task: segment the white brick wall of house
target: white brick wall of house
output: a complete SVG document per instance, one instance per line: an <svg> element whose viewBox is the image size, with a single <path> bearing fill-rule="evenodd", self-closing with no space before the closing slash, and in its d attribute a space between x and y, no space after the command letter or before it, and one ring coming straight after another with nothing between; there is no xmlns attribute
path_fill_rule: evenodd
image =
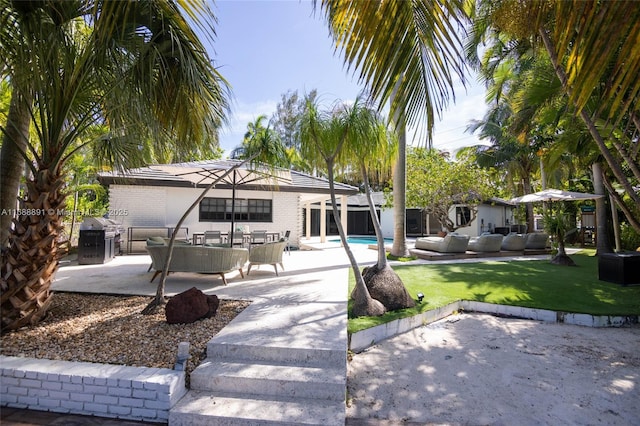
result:
<svg viewBox="0 0 640 426"><path fill-rule="evenodd" d="M146 226L169 227L175 226L183 214L201 193L203 189L132 185L119 185L115 184L109 186L109 211L121 214L109 217L122 224L125 229L134 226ZM266 230L270 232L279 232L282 236L287 230L291 232L290 239L292 245L298 246L300 236L302 232L302 217L301 194L293 192L236 190L236 199L272 199L272 222L238 222L237 226L249 232L253 230ZM189 215L183 225L189 231L189 235L207 230L217 230L227 233L230 229L230 222L199 222L199 211L197 206ZM231 198L232 190L214 189L208 193L206 197Z"/></svg>

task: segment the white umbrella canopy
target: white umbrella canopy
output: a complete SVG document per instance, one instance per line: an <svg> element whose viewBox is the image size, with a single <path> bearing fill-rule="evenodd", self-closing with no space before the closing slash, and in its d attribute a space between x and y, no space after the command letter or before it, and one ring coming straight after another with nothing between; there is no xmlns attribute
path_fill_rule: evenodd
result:
<svg viewBox="0 0 640 426"><path fill-rule="evenodd" d="M525 203L551 201L570 201L593 200L598 199L603 197L603 195L568 191L553 189L547 189L545 190L525 195L509 200L513 203Z"/></svg>

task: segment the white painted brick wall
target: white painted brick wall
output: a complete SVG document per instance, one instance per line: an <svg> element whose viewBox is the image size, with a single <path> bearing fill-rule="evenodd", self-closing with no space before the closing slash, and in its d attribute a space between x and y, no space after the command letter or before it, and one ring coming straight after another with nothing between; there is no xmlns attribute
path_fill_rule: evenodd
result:
<svg viewBox="0 0 640 426"><path fill-rule="evenodd" d="M0 405L10 407L134 420L162 423L168 422L169 411L187 392L185 385L185 373L167 369L133 367L79 362L57 361L15 357L0 356L1 373L0 378Z"/></svg>
<svg viewBox="0 0 640 426"><path fill-rule="evenodd" d="M161 187L125 185L109 185L109 211L116 213L127 213L121 215L109 217L120 223L126 228L133 226L166 226L166 205L167 201L166 192L166 188Z"/></svg>
<svg viewBox="0 0 640 426"><path fill-rule="evenodd" d="M123 212L127 214L109 217L122 224L125 229L134 226L154 226L165 227L174 225L190 205L201 193L201 189L181 188L170 188L138 185L109 185L109 210L113 212ZM299 246L302 229L302 207L300 203L300 193L259 191L238 191L237 198L261 198L272 199L273 217L273 222L269 223L259 222L242 222L237 224L251 230L264 229L270 232L280 232L291 231L290 240L292 246ZM198 212L197 207L182 226L188 228L190 234L207 230L220 230L224 232L228 232L229 223L203 222L198 222ZM207 197L230 197L232 193L228 190L214 190L208 193ZM126 247L126 235L122 235L122 245Z"/></svg>

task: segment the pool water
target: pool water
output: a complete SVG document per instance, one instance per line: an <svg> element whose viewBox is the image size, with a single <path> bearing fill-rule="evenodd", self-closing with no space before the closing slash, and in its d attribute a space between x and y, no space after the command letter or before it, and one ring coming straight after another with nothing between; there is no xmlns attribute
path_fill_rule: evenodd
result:
<svg viewBox="0 0 640 426"><path fill-rule="evenodd" d="M377 239L374 237L363 237L347 236L347 244L364 244L368 245L373 244L377 244ZM329 240L330 242L339 243L341 242L339 238ZM392 239L384 238L385 243L392 243L393 241Z"/></svg>

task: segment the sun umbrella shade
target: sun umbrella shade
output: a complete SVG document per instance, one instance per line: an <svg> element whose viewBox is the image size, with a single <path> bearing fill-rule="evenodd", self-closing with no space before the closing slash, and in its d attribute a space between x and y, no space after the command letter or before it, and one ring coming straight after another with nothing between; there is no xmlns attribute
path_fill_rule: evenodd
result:
<svg viewBox="0 0 640 426"><path fill-rule="evenodd" d="M514 198L510 200L513 203L526 203L550 201L570 201L593 200L604 197L602 195L586 193L567 191L555 189L546 189L546 190L524 195L523 196Z"/></svg>

